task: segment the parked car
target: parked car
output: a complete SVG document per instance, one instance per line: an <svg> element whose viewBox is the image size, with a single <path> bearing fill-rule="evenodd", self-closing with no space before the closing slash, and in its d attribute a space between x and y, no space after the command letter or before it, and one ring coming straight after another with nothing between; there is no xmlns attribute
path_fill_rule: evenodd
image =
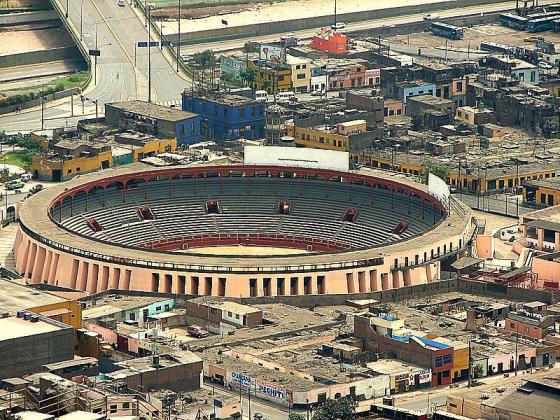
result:
<svg viewBox="0 0 560 420"><path fill-rule="evenodd" d="M118 0L117 4L119 5L117 6L124 7L126 5L126 1L124 0Z"/></svg>
<svg viewBox="0 0 560 420"><path fill-rule="evenodd" d="M427 14L423 16L423 20L425 21L429 21L436 20L440 18L440 16L436 14Z"/></svg>
<svg viewBox="0 0 560 420"><path fill-rule="evenodd" d="M540 61L538 64L539 68L548 70L553 68L553 65L548 62L544 61Z"/></svg>
<svg viewBox="0 0 560 420"><path fill-rule="evenodd" d="M209 335L207 330L199 326L194 325L187 327L187 331L190 336L197 338L203 338L208 336Z"/></svg>
<svg viewBox="0 0 560 420"><path fill-rule="evenodd" d="M323 96L325 93L325 91L321 89L322 90L316 90L312 92L311 91L311 96Z"/></svg>
<svg viewBox="0 0 560 420"><path fill-rule="evenodd" d="M6 191L7 190L18 190L24 187L25 184L22 181L18 180L14 180L5 184Z"/></svg>
<svg viewBox="0 0 560 420"><path fill-rule="evenodd" d="M20 180L25 183L26 182L30 181L32 177L31 174L27 173L25 173L20 176Z"/></svg>
<svg viewBox="0 0 560 420"><path fill-rule="evenodd" d="M336 30L344 29L346 26L347 25L343 22L337 22L333 25L331 25L331 29Z"/></svg>
<svg viewBox="0 0 560 420"><path fill-rule="evenodd" d="M283 41L289 40L294 38L297 36L293 33L287 33L283 35L279 38Z"/></svg>

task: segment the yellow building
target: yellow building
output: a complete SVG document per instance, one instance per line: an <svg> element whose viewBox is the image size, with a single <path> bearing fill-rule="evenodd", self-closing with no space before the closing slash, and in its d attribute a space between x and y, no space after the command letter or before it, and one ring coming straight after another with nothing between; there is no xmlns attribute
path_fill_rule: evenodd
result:
<svg viewBox="0 0 560 420"><path fill-rule="evenodd" d="M77 300L61 300L60 302L35 306L27 308L30 312L33 312L66 324L70 325L76 329L82 328L82 308L80 304Z"/></svg>
<svg viewBox="0 0 560 420"><path fill-rule="evenodd" d="M349 143L349 136L330 132L317 127L306 128L308 127L296 127L293 122L290 121L285 123L287 135L293 137L295 142L296 146L341 151L348 151Z"/></svg>
<svg viewBox="0 0 560 420"><path fill-rule="evenodd" d="M458 162L450 164L446 161L445 164L450 166L450 174L447 180L448 184L464 191L481 192L504 190L520 187L524 182L541 180L545 182L551 180L557 176L558 167L552 163L534 163L512 166L508 169L501 167L484 168L484 162L470 163L467 169L464 161L459 171ZM389 149L377 154L367 153L352 153L352 159L370 167L396 171L419 176L422 170L424 162L428 160L438 161L436 156L425 157L407 153L398 153ZM548 195L558 196L551 191L543 191L543 201L551 200ZM552 198L557 205L560 198Z"/></svg>
<svg viewBox="0 0 560 420"><path fill-rule="evenodd" d="M532 180L524 182L523 187L523 199L526 203L544 206L551 206L560 205L560 177L552 177L552 178L537 180Z"/></svg>
<svg viewBox="0 0 560 420"><path fill-rule="evenodd" d="M458 121L463 122L469 125L474 126L490 123L494 122L494 115L492 110L484 108L480 108L467 106L457 108L455 118Z"/></svg>
<svg viewBox="0 0 560 420"><path fill-rule="evenodd" d="M60 141L54 145L52 149L43 154L34 156L31 169L35 179L53 181L65 181L77 175L108 168L114 166L136 162L148 156L161 153L175 151L177 146L177 139L159 139L147 135L126 133L126 135L90 140L73 139Z"/></svg>
<svg viewBox="0 0 560 420"><path fill-rule="evenodd" d="M311 83L311 61L303 58L287 55L287 63L291 70L291 78L293 89L296 93L306 93L309 91Z"/></svg>
<svg viewBox="0 0 560 420"><path fill-rule="evenodd" d="M261 66L256 65L253 61L248 61L248 69L253 69L255 72L254 80L250 84L251 88L255 90L265 90L270 94L274 94L285 91L292 91L291 67L279 64L277 67Z"/></svg>

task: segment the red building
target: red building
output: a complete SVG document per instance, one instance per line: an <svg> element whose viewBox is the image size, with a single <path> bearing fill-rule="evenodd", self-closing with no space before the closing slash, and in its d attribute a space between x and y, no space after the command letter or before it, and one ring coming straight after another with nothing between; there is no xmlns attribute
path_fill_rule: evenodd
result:
<svg viewBox="0 0 560 420"><path fill-rule="evenodd" d="M339 32L333 31L327 28L322 28L321 33L315 36L310 44L312 48L332 54L338 55L342 55L347 54L348 50L347 45L347 36Z"/></svg>
<svg viewBox="0 0 560 420"><path fill-rule="evenodd" d="M416 336L396 336L379 334L372 328L371 321L371 317L363 316L356 316L354 319L354 332L357 337L363 340L364 349L383 354L386 357L395 357L399 359L411 362L426 368L431 368L432 374L432 386L437 386L451 384L452 378L454 351L453 347L446 344Z"/></svg>

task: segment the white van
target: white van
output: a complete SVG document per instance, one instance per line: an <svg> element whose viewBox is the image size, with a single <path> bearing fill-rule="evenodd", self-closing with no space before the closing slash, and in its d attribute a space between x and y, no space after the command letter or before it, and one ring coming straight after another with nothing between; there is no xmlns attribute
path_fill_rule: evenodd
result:
<svg viewBox="0 0 560 420"><path fill-rule="evenodd" d="M262 102L266 103L268 99L268 95L267 91L263 90L259 90L255 91L255 100L258 102Z"/></svg>
<svg viewBox="0 0 560 420"><path fill-rule="evenodd" d="M275 98L277 102L282 103L286 103L293 102L297 101L296 94L292 91L288 91L286 92L280 92L276 94Z"/></svg>

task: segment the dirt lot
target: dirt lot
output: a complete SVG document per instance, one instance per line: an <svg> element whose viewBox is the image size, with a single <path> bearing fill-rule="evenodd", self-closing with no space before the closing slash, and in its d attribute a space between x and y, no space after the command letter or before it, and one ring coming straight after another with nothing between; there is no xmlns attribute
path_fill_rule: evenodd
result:
<svg viewBox="0 0 560 420"><path fill-rule="evenodd" d="M280 21L319 16L325 16L333 14L334 2L322 0L300 0L298 1L286 1L239 4L245 10L235 10L231 4L222 4L212 7L214 15L186 22L182 28L183 32L193 32L208 29L223 28L222 19L227 20L229 26L241 26L250 23L262 23ZM337 0L337 13L347 13L411 5L423 3L433 3L440 0L394 0L390 1L378 0L361 1L357 0ZM175 22L170 22L164 26L164 33L169 34L175 32L177 26ZM207 12L201 13L206 16Z"/></svg>
<svg viewBox="0 0 560 420"><path fill-rule="evenodd" d="M465 28L464 37L462 40L448 40L448 47L456 49L465 49L477 50L482 41L489 41L514 46L520 46L531 47L534 42L524 42L524 38L533 34L504 27L497 23L478 26L470 28ZM393 37L389 40L420 47L438 47L445 48L446 40L445 38L433 35L427 32L405 35L401 35ZM560 42L560 34L552 32L544 32L537 35L542 35L547 41Z"/></svg>
<svg viewBox="0 0 560 420"><path fill-rule="evenodd" d="M38 51L53 48L69 46L73 46L71 39L64 29L52 29L29 31L12 31L0 32L0 56L34 51Z"/></svg>

